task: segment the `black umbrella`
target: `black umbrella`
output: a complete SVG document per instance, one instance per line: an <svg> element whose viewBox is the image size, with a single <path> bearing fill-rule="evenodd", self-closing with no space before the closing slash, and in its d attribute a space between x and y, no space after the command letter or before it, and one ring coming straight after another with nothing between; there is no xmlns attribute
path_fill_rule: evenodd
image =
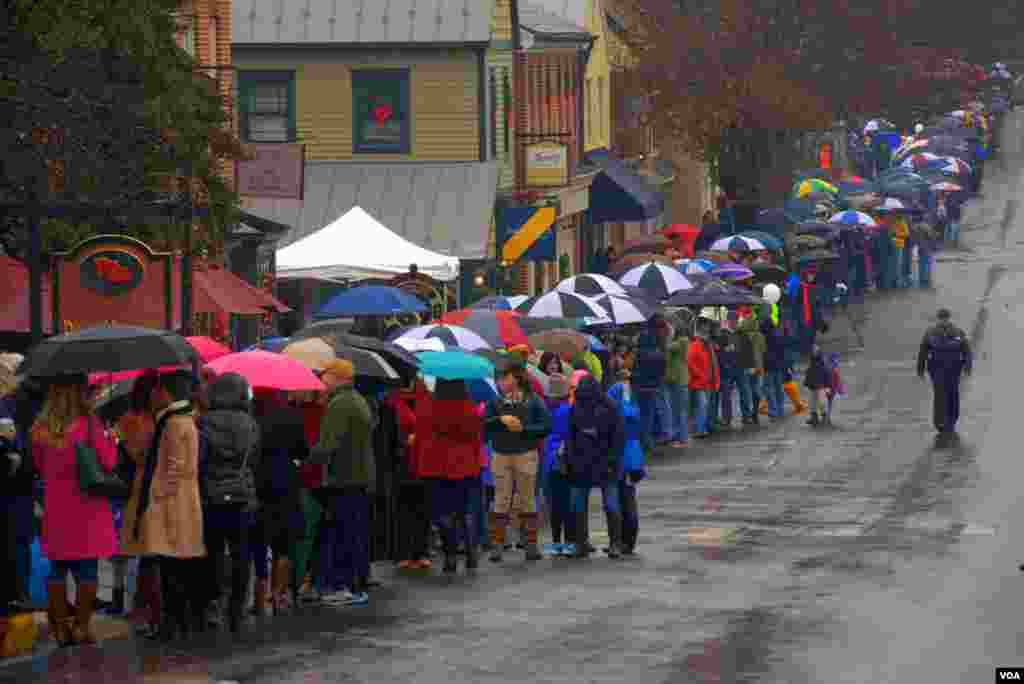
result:
<svg viewBox="0 0 1024 684"><path fill-rule="evenodd" d="M380 382L397 384L408 379L392 364L381 354L373 351L349 346L335 345L334 349L339 358L351 361L355 370L357 377L365 377Z"/></svg>
<svg viewBox="0 0 1024 684"><path fill-rule="evenodd" d="M763 299L754 295L746 289L740 288L718 280L711 280L702 283L692 289L678 292L668 299L665 306L674 307L684 307L695 306L699 307L714 306L751 306L765 303Z"/></svg>
<svg viewBox="0 0 1024 684"><path fill-rule="evenodd" d="M334 335L348 333L354 325L354 320L350 318L337 318L316 322L298 331L291 336L290 341L298 341L311 338L326 338Z"/></svg>
<svg viewBox="0 0 1024 684"><path fill-rule="evenodd" d="M382 357L399 373L403 381L410 381L418 371L419 363L414 354L397 345L374 338L360 336L347 333L339 333L323 339L332 345L339 356L343 357L348 348L362 349L374 352Z"/></svg>
<svg viewBox="0 0 1024 684"><path fill-rule="evenodd" d="M93 327L47 339L32 349L20 370L26 375L38 377L54 377L73 374L86 374L99 371L117 371L166 366L190 365L200 361L194 349L181 335L171 331L137 327L119 326L115 327Z"/></svg>

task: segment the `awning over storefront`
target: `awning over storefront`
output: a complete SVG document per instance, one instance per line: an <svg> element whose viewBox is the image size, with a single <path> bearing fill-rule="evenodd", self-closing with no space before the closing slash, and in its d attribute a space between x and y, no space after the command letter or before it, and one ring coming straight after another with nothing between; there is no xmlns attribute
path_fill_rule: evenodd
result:
<svg viewBox="0 0 1024 684"><path fill-rule="evenodd" d="M243 315L259 315L269 311L284 313L292 310L267 292L251 285L236 275L219 267L210 267L204 270L196 270L193 275L193 310L198 313L231 313Z"/></svg>
<svg viewBox="0 0 1024 684"><path fill-rule="evenodd" d="M88 291L67 286L61 288L60 314L63 320L74 326L85 326L111 320L126 324L164 325L164 296L162 282L155 280L143 282L139 289L144 295L128 304L118 299L100 296ZM196 268L193 273L193 309L194 313L260 315L269 311L284 313L292 310L268 293L247 283L236 275L218 267ZM0 291L10 294L0 298L0 332L30 333L31 329L31 315L29 297L29 275L27 265L8 256L0 256ZM51 274L45 273L43 281L43 328L45 334L52 334L52 312L50 294ZM180 265L176 263L173 270L172 297L175 327L180 326Z"/></svg>
<svg viewBox="0 0 1024 684"><path fill-rule="evenodd" d="M664 197L654 186L629 167L626 162L610 157L606 150L595 150L587 155L589 161L600 166L602 170L594 180L590 188L590 219L592 223L597 224L608 222L638 222L653 219L663 214L665 207Z"/></svg>
<svg viewBox="0 0 1024 684"><path fill-rule="evenodd" d="M384 163L314 162L305 164L305 200L250 199L246 208L249 213L291 226L291 230L279 239L279 250L327 226L357 205L394 233L420 247L447 256L468 259L486 259L488 230L493 214L499 167L494 162L432 163L408 162Z"/></svg>

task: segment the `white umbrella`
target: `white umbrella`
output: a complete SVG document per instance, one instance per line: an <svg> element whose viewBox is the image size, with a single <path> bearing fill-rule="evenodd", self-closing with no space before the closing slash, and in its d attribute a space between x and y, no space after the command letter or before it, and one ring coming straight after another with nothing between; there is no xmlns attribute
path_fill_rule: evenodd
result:
<svg viewBox="0 0 1024 684"><path fill-rule="evenodd" d="M764 251L768 249L760 240L742 235L733 235L715 241L710 247L710 251L722 252L726 252L738 249L745 249L749 251Z"/></svg>
<svg viewBox="0 0 1024 684"><path fill-rule="evenodd" d="M414 353L426 351L437 351L441 352L449 350L443 341L438 338L415 339L399 337L393 341L393 344Z"/></svg>
<svg viewBox="0 0 1024 684"><path fill-rule="evenodd" d="M665 299L680 290L693 289L694 283L676 268L655 262L650 262L629 270L618 280L622 285L636 287L645 291L657 299Z"/></svg>
<svg viewBox="0 0 1024 684"><path fill-rule="evenodd" d="M624 296L628 294L622 286L613 279L604 275L587 273L571 277L561 281L556 285L555 290L589 297L597 297L602 295L611 294Z"/></svg>
<svg viewBox="0 0 1024 684"><path fill-rule="evenodd" d="M583 318L587 317L602 318L607 318L606 312L591 299L578 295L566 292L553 291L542 295L528 299L514 309L527 317L536 318Z"/></svg>
<svg viewBox="0 0 1024 684"><path fill-rule="evenodd" d="M455 325L437 324L432 324L415 327L404 332L394 342L403 339L417 340L432 339L440 339L446 347L462 349L466 351L489 350L493 347L477 333L467 328Z"/></svg>
<svg viewBox="0 0 1024 684"><path fill-rule="evenodd" d="M621 325L647 322L656 312L655 308L640 299L610 295L605 295L594 299L597 304L607 312L607 316L616 324Z"/></svg>

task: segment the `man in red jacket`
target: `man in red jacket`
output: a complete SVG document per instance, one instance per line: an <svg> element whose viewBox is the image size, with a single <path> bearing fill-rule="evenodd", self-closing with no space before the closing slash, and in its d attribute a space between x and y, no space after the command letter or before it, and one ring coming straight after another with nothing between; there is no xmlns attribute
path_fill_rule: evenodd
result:
<svg viewBox="0 0 1024 684"><path fill-rule="evenodd" d="M721 385L720 372L717 357L710 339L709 321L699 318L695 337L689 346L687 354L687 362L689 374L689 390L695 401L694 420L694 438L706 438L709 433L709 403L712 393L718 391Z"/></svg>

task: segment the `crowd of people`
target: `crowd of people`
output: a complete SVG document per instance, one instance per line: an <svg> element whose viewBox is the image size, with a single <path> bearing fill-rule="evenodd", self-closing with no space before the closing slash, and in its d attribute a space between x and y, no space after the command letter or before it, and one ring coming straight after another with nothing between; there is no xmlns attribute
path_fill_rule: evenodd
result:
<svg viewBox="0 0 1024 684"><path fill-rule="evenodd" d="M934 193L928 209L911 213L866 207L881 229L843 232L841 258L824 267L795 265L767 303L687 316L661 312L628 334L622 329L600 335L602 343L574 356L516 346L502 351L494 373L498 397L478 402L464 380L411 378L405 387L363 387L351 361L337 358L318 370L326 392L301 393L255 390L242 375L196 376L191 371L146 372L135 379L126 411L112 418L95 411L96 386L84 375L18 378L16 363L0 362L0 481L8 558L0 584L0 607L7 613L29 601L33 562L27 551L37 535L51 568L45 581L50 632L60 645L92 642L101 559L113 563L119 590L128 573L137 577L130 615L146 636L168 641L222 627L240 634L248 615L287 614L301 600L340 606L365 605L377 582L370 571L375 561L391 561L401 570L429 570L439 551L444 574L477 571L482 553L495 565L509 559L513 531L526 563L549 557L584 559L597 552L590 533L590 498L599 490L608 533L607 556L615 560L636 554L640 536L639 486L647 476L646 459L659 446L682 449L719 432L785 420L786 397L812 428L830 423L834 400L845 393L838 354L827 345L832 308L867 290L909 287L912 253L918 254L918 283L931 285L931 254L943 240L956 244L963 194ZM79 462L85 452L126 484L125 491L108 499L81 491ZM538 394L529 367L535 366L549 379L545 393ZM736 254L736 262L749 264L772 255Z"/></svg>

